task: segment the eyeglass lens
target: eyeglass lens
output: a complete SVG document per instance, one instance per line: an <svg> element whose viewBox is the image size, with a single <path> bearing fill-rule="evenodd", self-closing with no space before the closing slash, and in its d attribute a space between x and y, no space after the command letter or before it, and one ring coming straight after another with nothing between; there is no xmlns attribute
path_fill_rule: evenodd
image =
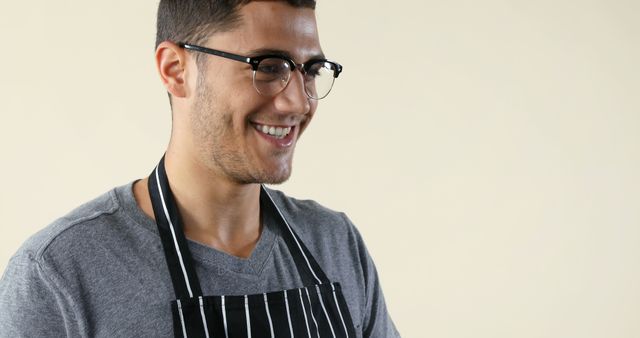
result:
<svg viewBox="0 0 640 338"><path fill-rule="evenodd" d="M275 95L283 90L287 85L290 79L292 71L290 64L286 60L278 58L266 58L261 61L256 69L253 73L253 83L256 90L261 94L267 96ZM304 88L307 95L313 99L321 99L327 96L333 86L334 80L334 67L332 63L326 62L317 62L312 65L304 75Z"/></svg>

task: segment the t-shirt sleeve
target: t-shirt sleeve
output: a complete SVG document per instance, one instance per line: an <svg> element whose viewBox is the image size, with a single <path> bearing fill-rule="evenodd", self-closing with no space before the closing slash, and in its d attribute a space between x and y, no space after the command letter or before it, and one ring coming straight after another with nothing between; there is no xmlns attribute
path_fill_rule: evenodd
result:
<svg viewBox="0 0 640 338"><path fill-rule="evenodd" d="M39 263L37 263L30 254L22 252L18 254L11 259L0 281L0 337L65 337L75 335L68 331L69 324L73 323L73 314L65 310L65 301L60 289L53 284Z"/></svg>
<svg viewBox="0 0 640 338"><path fill-rule="evenodd" d="M386 304L376 268L372 258L368 251L360 233L347 216L342 214L346 221L350 226L355 234L361 265L363 270L366 302L362 327L363 337L381 337L390 338L401 337L395 326L387 310Z"/></svg>

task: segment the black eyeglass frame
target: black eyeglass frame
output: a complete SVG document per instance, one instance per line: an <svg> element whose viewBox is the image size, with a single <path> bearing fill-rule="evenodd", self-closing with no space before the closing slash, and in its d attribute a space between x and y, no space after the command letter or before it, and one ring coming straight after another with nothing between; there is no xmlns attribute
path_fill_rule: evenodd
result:
<svg viewBox="0 0 640 338"><path fill-rule="evenodd" d="M321 63L330 63L333 67L333 75L334 79L337 78L342 71L343 67L339 63L324 59L314 59L310 60L305 63L298 64L290 58L284 55L278 54L266 54L253 57L249 57L227 52L222 51L201 46L184 43L177 43L182 48L225 58L245 63L251 66L253 71L257 71L259 65L262 60L270 58L277 58L285 60L290 65L291 69L298 69L304 76L314 64Z"/></svg>

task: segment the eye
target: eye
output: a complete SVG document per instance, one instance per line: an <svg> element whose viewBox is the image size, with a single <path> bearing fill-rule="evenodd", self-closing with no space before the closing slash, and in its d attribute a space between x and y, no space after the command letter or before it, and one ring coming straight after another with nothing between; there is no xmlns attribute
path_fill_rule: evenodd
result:
<svg viewBox="0 0 640 338"><path fill-rule="evenodd" d="M269 58L262 60L259 64L257 68L257 72L264 76L272 76L276 77L279 75L285 74L289 71L290 67L288 63L284 60L277 58Z"/></svg>

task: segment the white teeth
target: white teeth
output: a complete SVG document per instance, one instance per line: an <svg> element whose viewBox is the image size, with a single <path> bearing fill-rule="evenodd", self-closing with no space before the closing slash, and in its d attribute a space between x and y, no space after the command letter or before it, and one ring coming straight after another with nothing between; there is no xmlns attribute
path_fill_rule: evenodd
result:
<svg viewBox="0 0 640 338"><path fill-rule="evenodd" d="M262 125L256 125L256 129L266 134L273 136L277 138L283 138L288 135L291 131L292 127L286 127L286 128L270 126Z"/></svg>

